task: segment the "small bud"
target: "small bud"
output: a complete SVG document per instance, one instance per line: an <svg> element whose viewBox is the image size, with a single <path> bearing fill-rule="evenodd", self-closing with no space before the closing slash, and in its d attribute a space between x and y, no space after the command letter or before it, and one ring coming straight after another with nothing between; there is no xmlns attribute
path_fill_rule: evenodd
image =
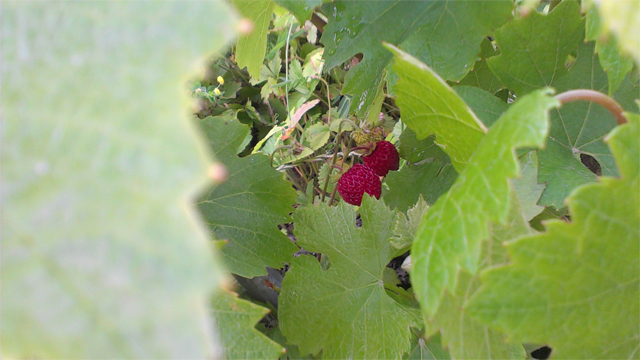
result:
<svg viewBox="0 0 640 360"><path fill-rule="evenodd" d="M215 95L219 96L221 95L221 91L217 88L216 87L213 91Z"/></svg>
<svg viewBox="0 0 640 360"><path fill-rule="evenodd" d="M248 35L253 30L254 26L253 22L246 18L244 18L239 21L237 28L239 32L243 35Z"/></svg>
<svg viewBox="0 0 640 360"><path fill-rule="evenodd" d="M202 90L201 88L197 88L196 90L195 88L195 93L199 93L203 91Z"/></svg>
<svg viewBox="0 0 640 360"><path fill-rule="evenodd" d="M208 175L210 178L219 183L223 182L227 177L228 173L226 167L220 163L214 163L209 170Z"/></svg>
<svg viewBox="0 0 640 360"><path fill-rule="evenodd" d="M222 85L224 84L224 80L222 76L218 76L217 78L217 82Z"/></svg>

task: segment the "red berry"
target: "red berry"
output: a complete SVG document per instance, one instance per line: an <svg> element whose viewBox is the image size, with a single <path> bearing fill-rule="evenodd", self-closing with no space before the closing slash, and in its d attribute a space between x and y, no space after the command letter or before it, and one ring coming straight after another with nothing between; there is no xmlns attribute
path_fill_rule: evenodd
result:
<svg viewBox="0 0 640 360"><path fill-rule="evenodd" d="M375 149L367 156L363 156L363 158L365 165L375 171L380 176L386 176L389 170L398 170L399 166L399 155L394 145L387 141L384 140L377 143Z"/></svg>
<svg viewBox="0 0 640 360"><path fill-rule="evenodd" d="M363 195L365 192L371 196L379 199L381 194L381 181L377 174L369 168L360 164L356 164L341 176L338 182L338 191L345 201L350 204L359 206L361 203Z"/></svg>

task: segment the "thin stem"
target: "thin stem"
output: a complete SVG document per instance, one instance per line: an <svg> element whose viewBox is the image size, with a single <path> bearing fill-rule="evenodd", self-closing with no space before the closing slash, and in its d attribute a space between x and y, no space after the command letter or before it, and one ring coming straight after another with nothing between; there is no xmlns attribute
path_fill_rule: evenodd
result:
<svg viewBox="0 0 640 360"><path fill-rule="evenodd" d="M625 117L623 108L614 100L606 95L594 90L582 89L577 89L564 92L555 96L555 98L563 104L575 101L582 100L591 101L601 105L608 109L616 119L618 125L627 123L627 118Z"/></svg>
<svg viewBox="0 0 640 360"><path fill-rule="evenodd" d="M285 88L286 104L288 112L289 119L291 119L291 110L289 102L288 90L289 70L289 50L290 40L292 28L294 23L292 18L288 33L286 42L285 57Z"/></svg>

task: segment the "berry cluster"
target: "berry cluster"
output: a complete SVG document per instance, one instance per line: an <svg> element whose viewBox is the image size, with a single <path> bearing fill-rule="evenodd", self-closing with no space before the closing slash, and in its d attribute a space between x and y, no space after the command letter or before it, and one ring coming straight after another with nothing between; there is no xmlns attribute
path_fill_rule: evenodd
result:
<svg viewBox="0 0 640 360"><path fill-rule="evenodd" d="M357 164L352 167L342 175L338 182L338 191L344 200L350 204L360 206L364 192L379 199L381 194L381 176L386 176L389 170L398 170L399 166L399 155L394 145L387 141L382 140L377 143L374 150L368 155L363 157L364 165Z"/></svg>

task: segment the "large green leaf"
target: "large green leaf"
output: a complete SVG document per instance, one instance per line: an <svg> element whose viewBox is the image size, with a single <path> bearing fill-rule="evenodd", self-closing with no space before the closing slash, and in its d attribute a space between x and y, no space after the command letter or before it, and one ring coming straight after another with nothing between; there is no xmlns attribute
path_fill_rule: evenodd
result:
<svg viewBox="0 0 640 360"><path fill-rule="evenodd" d="M341 0L325 5L323 9L329 19L321 40L326 49L326 71L339 65L359 53L363 53L363 59L348 72L342 92L355 95L350 109L360 117L365 115L373 103L378 86L382 80L383 71L392 59L391 54L384 50L380 43L385 42L397 45L406 46L419 54L418 58L431 66L446 79L459 80L472 68L479 50L479 46L484 36L491 34L493 28L498 27L508 19L512 5L510 1L479 1L469 2L447 1L347 1ZM484 16L476 16L481 12Z"/></svg>
<svg viewBox="0 0 640 360"><path fill-rule="evenodd" d="M284 262L288 262L298 249L278 228L279 224L292 221L289 214L293 209L296 194L290 183L284 180L281 173L271 167L269 157L259 153L242 158L236 156L239 148L250 129L237 120L219 116L206 118L198 121L216 158L225 164L228 175L223 183L215 184L201 195L198 201L198 209L217 238L229 242L221 249L228 267L231 272L248 278L266 274L266 267L282 268Z"/></svg>
<svg viewBox="0 0 640 360"><path fill-rule="evenodd" d="M535 89L551 85L555 79L567 73L565 64L569 55L576 51L578 44L584 37L584 21L580 15L579 5L573 0L563 1L546 16L534 11L527 17L514 20L494 32L501 54L487 59L489 66L507 88L515 91L517 95L521 96Z"/></svg>
<svg viewBox="0 0 640 360"><path fill-rule="evenodd" d="M463 304L474 294L481 284L479 276L471 274L464 270L459 273L459 279L455 291L446 291L440 307L433 320L428 327L432 331L439 331L442 335L442 343L454 359L509 359L524 359L525 355L524 349L519 344L508 344L503 333L490 329L485 325L470 317L463 308ZM482 253L479 268L485 269L508 261L503 242L531 233L514 193L511 192L511 206L504 225L492 224L490 240L482 243Z"/></svg>
<svg viewBox="0 0 640 360"><path fill-rule="evenodd" d="M540 200L540 205L552 205L557 208L564 208L564 198L577 186L595 181L596 175L584 166L581 161L581 156L590 155L599 163L603 175L617 176L618 172L615 162L608 148L602 139L617 124L614 118L603 106L583 101L565 104L559 109L551 112L551 127L546 148L539 152L539 182L546 183L547 187ZM576 60L568 74L554 81L553 85L558 91L585 88L607 93L608 80L601 68L593 50L593 44L584 44L579 47ZM625 81L613 97L626 108L633 106L633 99L638 97L638 84L629 86L629 79Z"/></svg>
<svg viewBox="0 0 640 360"><path fill-rule="evenodd" d="M299 23L304 24L305 20L310 19L315 7L321 5L322 0L273 0L278 4L286 8L295 16Z"/></svg>
<svg viewBox="0 0 640 360"><path fill-rule="evenodd" d="M609 92L610 96L615 91L626 76L633 67L633 63L632 58L623 56L620 52L616 39L612 37L606 37L601 35L601 22L596 8L592 7L588 12L586 18L586 30L585 39L588 40L596 41L596 51L601 65L603 69L607 74L609 82Z"/></svg>
<svg viewBox="0 0 640 360"><path fill-rule="evenodd" d="M481 42L496 29L509 20L514 6L512 0L475 1L441 0L436 2L425 15L426 23L419 30L399 46L404 51L419 59L430 67L445 80L458 81L465 77L469 73L477 59Z"/></svg>
<svg viewBox="0 0 640 360"><path fill-rule="evenodd" d="M267 47L267 38L270 21L273 14L275 3L270 0L231 0L231 2L246 19L250 20L252 25L249 32L240 36L236 48L236 62L241 68L246 66L248 73L255 79L260 79L260 71L264 60ZM218 15L215 19L209 21L217 21Z"/></svg>
<svg viewBox="0 0 640 360"><path fill-rule="evenodd" d="M508 87L521 96L534 89L550 85L559 92L582 88L591 89L607 93L609 82L596 57L593 44L580 43L584 33L584 21L581 16L579 7L575 1L564 1L546 16L533 12L529 17L511 22L496 32L496 40L502 54L489 59L489 65ZM607 147L601 140L615 125L615 118L601 106L587 102L577 102L564 105L561 109L552 111L550 136L545 149L539 153L539 183L546 183L546 188L540 200L540 205L552 205L557 208L564 208L564 199L575 186L595 181L596 175L581 163L581 157L593 157L599 164L604 175L617 175L615 163ZM613 96L626 108L632 105L638 93L637 80L631 81L628 76L620 82L620 86ZM569 53L576 57L568 71L566 66ZM550 42L557 46L549 46Z"/></svg>
<svg viewBox="0 0 640 360"><path fill-rule="evenodd" d="M7 2L2 6L2 168L1 349L4 358L203 358L217 355L207 308L208 298L219 276L212 258L213 252L186 211L187 195L204 180L208 163L186 120L190 104L183 86L198 57L220 48L233 34L235 17L224 3L215 2L171 3L131 2ZM218 14L220 20L210 21L211 14Z"/></svg>
<svg viewBox="0 0 640 360"><path fill-rule="evenodd" d="M464 85L475 86L493 94L495 93L503 87L502 83L489 68L487 61L488 58L498 55L500 53L494 49L493 45L489 39L485 37L480 46L481 50L479 55L479 59L475 62L473 69L457 84Z"/></svg>
<svg viewBox="0 0 640 360"><path fill-rule="evenodd" d="M640 270L640 230L640 185L638 160L640 153L638 144L640 115L629 115L630 124L616 128L608 138L622 174L621 178L602 177L600 183L581 186L567 200L572 217L571 223L557 220L546 223L548 232L507 243L511 264L490 270L482 275L486 285L466 306L468 312L487 324L505 330L514 341L550 344L555 358L597 358L606 359L639 358L638 343L640 336L640 285L638 277Z"/></svg>
<svg viewBox="0 0 640 360"><path fill-rule="evenodd" d="M461 267L473 274L477 271L482 241L488 237L488 221L504 222L509 208L509 179L519 174L514 152L514 148L537 146L543 145L548 131L548 110L559 105L556 100L548 96L550 90L540 90L521 98L502 116L486 135L451 189L436 202L425 215L415 238L412 249L413 266L411 273L414 290L422 307L425 319L432 318L440 304L444 289L455 290L458 268Z"/></svg>
<svg viewBox="0 0 640 360"><path fill-rule="evenodd" d="M401 110L404 123L416 133L418 139L422 139L432 134L436 135L435 142L448 154L455 169L459 172L464 168L486 131L486 127L482 123L460 97L430 68L415 58L391 45L386 46L395 56L393 68L399 77L398 81L394 89L397 95L397 103Z"/></svg>
<svg viewBox="0 0 640 360"><path fill-rule="evenodd" d="M279 355L284 351L283 347L255 329L255 325L269 310L245 300L240 299L232 294L221 291L214 298L212 305L217 327L220 334L220 338L226 359L278 359Z"/></svg>
<svg viewBox="0 0 640 360"><path fill-rule="evenodd" d="M419 326L419 314L417 310L397 302L386 293L382 274L395 251L388 240L393 236L396 215L380 201L365 195L360 210L363 227L357 228L354 207L343 202L334 208L321 203L317 206L300 208L294 213L295 229L298 243L306 250L321 253L329 259L329 268L325 271L314 257L305 256L294 259L283 283L283 288L279 300L279 315L281 330L290 342L298 344L301 353L316 354L322 350L326 359L368 359L399 358L411 349L411 334L410 327Z"/></svg>
<svg viewBox="0 0 640 360"><path fill-rule="evenodd" d="M636 64L640 64L640 3L636 0L617 0L613 1L601 1L597 2L599 13L604 23L604 29L610 31L616 36L618 44L625 53L629 53L635 58Z"/></svg>

